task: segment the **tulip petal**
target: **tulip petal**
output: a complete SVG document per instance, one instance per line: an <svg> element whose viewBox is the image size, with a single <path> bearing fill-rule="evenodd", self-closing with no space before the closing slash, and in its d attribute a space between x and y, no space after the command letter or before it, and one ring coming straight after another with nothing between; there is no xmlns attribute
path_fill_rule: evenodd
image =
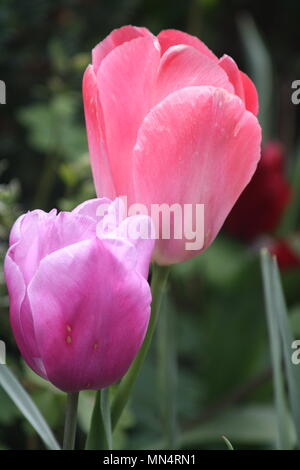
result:
<svg viewBox="0 0 300 470"><path fill-rule="evenodd" d="M101 239L107 232L113 232L127 216L127 208L124 201L122 197L119 197L112 201L108 208L106 213L101 221L101 224L99 224L97 232Z"/></svg>
<svg viewBox="0 0 300 470"><path fill-rule="evenodd" d="M41 260L50 253L63 247L76 242L94 237L96 232L95 222L89 217L62 212L56 217L55 212L47 213L40 211L34 211L26 214L22 221L21 231L22 235L18 243L13 245L13 259L20 268L26 285L28 285L38 266Z"/></svg>
<svg viewBox="0 0 300 470"><path fill-rule="evenodd" d="M145 215L137 215L125 218L114 231L106 232L102 238L112 241L112 253L119 252L121 249L124 254L123 257L127 259L127 266L132 268L134 267L146 280L149 272L149 266L155 242L155 230L151 218ZM125 246L124 242L120 243L116 247L116 243L123 239L128 240L135 249L134 255L131 250Z"/></svg>
<svg viewBox="0 0 300 470"><path fill-rule="evenodd" d="M121 45L125 42L127 42L140 37L148 36L153 37L151 32L146 28L142 27L138 27L127 25L117 29L113 30L110 34L93 49L92 54L93 66L96 73L103 59L115 48Z"/></svg>
<svg viewBox="0 0 300 470"><path fill-rule="evenodd" d="M48 213L38 209L35 210L21 215L14 223L9 236L9 246L11 246L19 241L22 235L22 227L23 219L29 215L27 214L37 214L40 219L44 218L48 216L53 217L57 214L57 210L53 209Z"/></svg>
<svg viewBox="0 0 300 470"><path fill-rule="evenodd" d="M154 104L156 104L169 94L179 89L191 86L201 86L205 85L223 88L230 92L234 93L234 89L225 71L214 61L207 56L201 53L193 47L184 45L177 45L169 48L162 57L158 74Z"/></svg>
<svg viewBox="0 0 300 470"><path fill-rule="evenodd" d="M186 45L191 46L215 62L219 60L215 55L201 40L196 37L181 31L172 29L167 29L169 30L164 30L159 33L157 37L159 41L161 48L161 54L163 55L167 49L173 46L178 45Z"/></svg>
<svg viewBox="0 0 300 470"><path fill-rule="evenodd" d="M219 64L224 70L227 74L230 80L234 87L235 93L238 96L245 102L244 89L241 77L240 72L237 65L233 59L229 56L228 55L224 55L219 59Z"/></svg>
<svg viewBox="0 0 300 470"><path fill-rule="evenodd" d="M155 38L143 37L123 44L112 51L102 62L97 75L97 83L104 116L108 155L117 195L130 195L132 150L134 146L140 124L151 106L153 88L160 58L159 45Z"/></svg>
<svg viewBox="0 0 300 470"><path fill-rule="evenodd" d="M108 162L102 107L100 102L95 73L93 68L90 64L86 70L83 79L83 96L85 116L90 159L93 177L98 197L105 195L114 200L115 194L115 190L110 168Z"/></svg>
<svg viewBox="0 0 300 470"><path fill-rule="evenodd" d="M20 238L21 232L21 227L22 221L25 216L25 214L22 214L15 222L10 232L9 239L9 246L13 245L13 244L18 242Z"/></svg>
<svg viewBox="0 0 300 470"><path fill-rule="evenodd" d="M258 94L255 86L251 79L244 72L240 71L241 77L243 83L245 98L245 103L246 109L247 109L252 112L255 116L257 115L259 111L259 107Z"/></svg>
<svg viewBox="0 0 300 470"><path fill-rule="evenodd" d="M123 198L116 198L110 205L106 214L97 227L97 234L99 238L106 240L106 246L111 248L113 254L117 254L126 264L128 269L136 269L141 275L147 279L149 270L149 266L154 245L155 237L155 230L151 219L147 214L141 213L141 208L136 208L139 212L131 212L127 215L127 208ZM135 209L132 205L130 209Z"/></svg>
<svg viewBox="0 0 300 470"><path fill-rule="evenodd" d="M112 203L110 199L106 198L96 198L85 201L73 209L72 213L84 216L87 216L91 218L96 222L101 221L105 214L108 209Z"/></svg>
<svg viewBox="0 0 300 470"><path fill-rule="evenodd" d="M140 128L134 152L134 177L137 202L149 205L166 203L170 205L177 203L182 204L204 204L205 218L205 248L213 241L234 203L253 175L260 157L261 130L257 120L252 113L248 112L239 98L221 89L210 87L189 87L171 94L149 112ZM159 263L166 264L181 261L195 255L195 251L184 251L185 239L174 240L160 240L156 247L156 258Z"/></svg>
<svg viewBox="0 0 300 470"><path fill-rule="evenodd" d="M219 64L224 70L227 74L230 81L233 84L235 93L238 96L244 101L246 109L251 112L256 116L258 112L258 98L255 86L247 75L240 71L237 65L233 59L229 56L223 55L221 59L219 60Z"/></svg>
<svg viewBox="0 0 300 470"><path fill-rule="evenodd" d="M36 345L31 312L26 292L26 288L23 276L19 268L13 259L13 252L15 248L13 245L8 251L5 259L4 268L5 278L10 298L10 320L13 333L21 353L24 359L35 372L43 377L45 377L43 365L40 361L40 355Z"/></svg>
<svg viewBox="0 0 300 470"><path fill-rule="evenodd" d="M55 252L43 259L28 289L37 341L41 345L42 357L49 380L64 391L71 392L87 389L100 389L116 381L125 373L143 340L149 319L151 295L148 283L136 272L127 270L121 259L117 259L105 245L106 241L96 239L84 241Z"/></svg>

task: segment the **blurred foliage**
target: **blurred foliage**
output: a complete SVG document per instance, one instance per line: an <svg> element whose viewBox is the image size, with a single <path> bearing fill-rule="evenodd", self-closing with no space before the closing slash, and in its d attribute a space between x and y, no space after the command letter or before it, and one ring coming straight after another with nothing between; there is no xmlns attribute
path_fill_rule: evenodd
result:
<svg viewBox="0 0 300 470"><path fill-rule="evenodd" d="M241 15L246 13L252 17L270 54L274 86L271 93L272 119L268 132L284 142L289 154L289 164L293 171L299 112L290 100L290 82L300 76L299 44L300 40L299 20L300 8L298 0L274 1L271 6L258 0L193 0L176 2L152 0L40 0L32 1L2 0L0 7L0 52L1 78L7 84L7 104L0 107L0 153L1 157L0 214L1 261L5 254L10 226L20 213L34 208L67 210L95 195L88 159L81 95L82 74L90 59L90 49L112 29L128 23L147 26L155 33L164 28L178 28L200 36L220 56L226 51L246 70L250 63L249 73L255 74L253 57L262 56L256 41L251 51L253 61L245 49L245 35L254 34L244 25L242 42L240 38ZM257 246L248 247L221 234L205 254L173 268L166 306L175 324L178 367L178 387L175 391L179 417L180 435L179 444L184 448L227 448L221 436L225 435L235 448L273 448L276 437L269 354ZM157 382L157 363L159 358L155 341L139 379L130 403L115 433L115 448L156 448L163 445L162 426L159 408L159 386ZM54 430L58 439L62 437L65 398L63 394L30 371L21 360L9 327L7 294L1 274L1 321L0 338L7 343L8 361ZM0 388L0 448L43 448L42 444L5 394ZM300 270L284 273L284 285L291 313L291 323L296 334L300 334L300 299L299 292ZM83 392L80 397L78 446L83 448L95 397L93 392ZM262 87L267 86L260 72ZM295 230L300 217L294 219Z"/></svg>

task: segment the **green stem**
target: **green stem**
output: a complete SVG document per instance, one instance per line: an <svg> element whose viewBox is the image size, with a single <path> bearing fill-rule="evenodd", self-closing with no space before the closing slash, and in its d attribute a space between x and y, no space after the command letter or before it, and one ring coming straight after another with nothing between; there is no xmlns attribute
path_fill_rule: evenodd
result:
<svg viewBox="0 0 300 470"><path fill-rule="evenodd" d="M74 393L68 393L67 398L67 402L65 422L64 435L63 450L73 450L74 448L76 432L77 418L77 412L79 392Z"/></svg>
<svg viewBox="0 0 300 470"><path fill-rule="evenodd" d="M174 312L172 312L172 320L171 322L169 316L170 310L166 308L163 315L159 318L157 341L159 390L162 420L167 448L168 450L176 449L177 434L176 399L177 377L177 367L175 347L175 325Z"/></svg>
<svg viewBox="0 0 300 470"><path fill-rule="evenodd" d="M91 422L90 430L87 439L86 446L86 450L112 450L112 441L111 420L110 411L109 390L108 386L107 388L97 391L95 403L93 412Z"/></svg>
<svg viewBox="0 0 300 470"><path fill-rule="evenodd" d="M169 272L169 267L165 267L153 264L152 271L152 279L151 283L152 297L151 314L147 332L142 346L137 356L118 387L116 395L112 405L112 413L111 415L112 429L114 429L126 405L133 387L135 383L150 346L157 321L162 298Z"/></svg>
<svg viewBox="0 0 300 470"><path fill-rule="evenodd" d="M111 420L110 409L109 392L109 388L107 387L101 391L101 402L100 404L101 408L101 412L103 423L103 427L104 427L107 445L107 450L112 450L112 439Z"/></svg>

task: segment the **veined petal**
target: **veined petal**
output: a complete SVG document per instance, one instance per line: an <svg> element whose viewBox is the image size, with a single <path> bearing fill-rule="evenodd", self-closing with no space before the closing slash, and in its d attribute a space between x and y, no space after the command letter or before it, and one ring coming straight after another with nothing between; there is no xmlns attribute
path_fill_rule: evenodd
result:
<svg viewBox="0 0 300 470"><path fill-rule="evenodd" d="M244 72L240 71L242 81L244 89L245 100L245 104L246 108L247 109L252 112L255 116L257 115L259 111L259 107L258 94L255 86L251 79Z"/></svg>
<svg viewBox="0 0 300 470"><path fill-rule="evenodd" d="M205 220L204 249L208 246L216 236L229 212L240 194L250 180L256 168L260 155L261 130L257 120L252 113L248 112L239 98L222 89L210 87L189 87L171 94L149 112L140 128L134 152L134 176L136 199L138 203L153 204L193 204L204 204ZM185 240L183 236L182 239L160 240L156 246L156 258L162 265L182 261L196 254L192 251L185 251Z"/></svg>
<svg viewBox="0 0 300 470"><path fill-rule="evenodd" d="M143 37L125 43L113 50L101 63L97 76L97 81L104 118L107 148L109 161L117 195L131 195L131 172L132 152L136 139L138 130L144 118L151 106L153 88L156 78L160 55L158 40L151 37Z"/></svg>
<svg viewBox="0 0 300 470"><path fill-rule="evenodd" d="M235 94L241 98L245 104L246 109L253 113L256 116L258 112L258 98L255 86L247 75L240 71L236 63L231 57L227 55L223 55L221 59L219 60L219 64L224 70L227 74L230 81L234 87Z"/></svg>
<svg viewBox="0 0 300 470"><path fill-rule="evenodd" d="M215 55L200 39L196 37L181 31L172 29L167 29L169 30L164 30L159 33L157 37L160 43L161 47L161 54L163 55L167 49L173 46L182 44L194 47L197 50L208 57L217 63L218 59Z"/></svg>
<svg viewBox="0 0 300 470"><path fill-rule="evenodd" d="M234 89L226 73L216 62L193 47L184 45L177 45L169 48L162 57L158 74L154 100L155 105L169 94L177 90L191 86L213 86L223 88L230 92L234 93Z"/></svg>
<svg viewBox="0 0 300 470"><path fill-rule="evenodd" d="M42 357L49 380L64 391L78 391L84 389L100 389L116 381L125 373L143 340L149 319L151 296L149 286L145 279L134 270L129 271L124 263L105 248L105 242L96 238L78 243L51 254L43 259L28 289L37 341L41 345Z"/></svg>
<svg viewBox="0 0 300 470"><path fill-rule="evenodd" d="M155 230L151 218L145 213L140 213L128 214L126 205L123 198L118 198L110 204L106 215L102 219L100 223L97 227L97 234L99 238L106 241L106 245L112 252L125 260L128 268L137 270L147 280L149 270L149 266L155 241ZM146 212L148 208L144 208Z"/></svg>
<svg viewBox="0 0 300 470"><path fill-rule="evenodd" d="M16 246L12 246L8 251L5 258L4 269L5 280L7 284L8 291L10 298L10 321L14 336L21 353L24 359L31 368L38 374L45 378L44 369L40 360L40 356L35 339L31 311L27 296L25 282L21 271L13 259L13 252Z"/></svg>
<svg viewBox="0 0 300 470"><path fill-rule="evenodd" d="M109 198L95 198L85 201L73 209L72 213L80 215L89 217L96 222L101 221L109 207L111 206L112 202Z"/></svg>
<svg viewBox="0 0 300 470"><path fill-rule="evenodd" d="M150 217L146 215L137 215L125 218L116 229L111 232L106 232L102 239L111 240L112 244L112 252L117 252L122 249L123 253L127 252L127 259L129 267L134 262L135 269L147 280L149 270L149 266L155 242L155 229ZM117 247L116 244L117 240L125 240L134 246L134 252L121 243Z"/></svg>
<svg viewBox="0 0 300 470"><path fill-rule="evenodd" d="M22 221L25 216L25 214L20 215L18 218L13 225L13 226L10 232L9 239L9 246L10 246L19 241L21 233L21 227Z"/></svg>
<svg viewBox="0 0 300 470"><path fill-rule="evenodd" d="M114 30L103 40L93 49L92 54L93 66L96 73L102 61L112 50L126 42L130 41L137 38L146 36L153 37L152 33L146 28L127 25L120 28Z"/></svg>
<svg viewBox="0 0 300 470"><path fill-rule="evenodd" d="M110 197L112 200L115 196L115 189L108 160L105 132L102 107L100 102L95 73L93 68L90 64L86 70L83 79L83 96L85 116L90 159L93 177L97 194L100 197L104 195Z"/></svg>
<svg viewBox="0 0 300 470"><path fill-rule="evenodd" d="M66 212L61 212L56 216L56 212L46 213L40 210L26 213L22 221L21 232L22 235L17 243L13 245L12 257L22 273L26 286L28 285L38 266L41 260L50 253L76 242L94 237L96 233L96 227L95 222L91 218Z"/></svg>

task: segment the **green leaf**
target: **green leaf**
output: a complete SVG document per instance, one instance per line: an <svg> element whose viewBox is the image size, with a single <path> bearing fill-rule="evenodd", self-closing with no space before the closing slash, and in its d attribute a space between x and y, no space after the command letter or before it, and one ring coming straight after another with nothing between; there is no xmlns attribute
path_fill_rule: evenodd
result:
<svg viewBox="0 0 300 470"><path fill-rule="evenodd" d="M229 451L230 450L234 450L234 448L231 443L226 436L221 436L225 443Z"/></svg>
<svg viewBox="0 0 300 470"><path fill-rule="evenodd" d="M20 418L21 414L19 410L10 399L8 395L5 393L4 389L0 387L0 401L1 405L0 410L0 427L5 426L11 425L12 423L16 421L17 418Z"/></svg>
<svg viewBox="0 0 300 470"><path fill-rule="evenodd" d="M276 414L273 407L265 405L254 404L246 406L239 406L228 409L223 413L203 424L181 434L178 445L180 449L189 448L197 448L197 446L206 446L209 444L215 444L219 446L218 442L222 436L226 435L235 448L239 445L273 446L277 437L276 423L277 421ZM156 442L147 449L164 449L165 443L163 442ZM294 429L290 420L288 432L293 443L295 443Z"/></svg>
<svg viewBox="0 0 300 470"><path fill-rule="evenodd" d="M189 432L182 436L181 444L183 448L189 444L216 442L218 438L225 434L236 449L237 444L244 444L249 445L253 444L260 445L274 445L276 438L276 416L272 407L261 405L250 405L243 407L238 407L227 410L226 412L200 427ZM292 435L292 429L290 425L288 432Z"/></svg>
<svg viewBox="0 0 300 470"><path fill-rule="evenodd" d="M111 418L110 412L109 393L109 389L107 388L102 390L97 391L95 404L92 416L91 425L86 444L86 450L112 450L112 441Z"/></svg>
<svg viewBox="0 0 300 470"><path fill-rule="evenodd" d="M60 448L48 425L38 409L25 390L18 381L6 365L0 365L0 384L11 399L30 423L39 435L47 447L52 450L59 450Z"/></svg>
<svg viewBox="0 0 300 470"><path fill-rule="evenodd" d="M271 108L273 93L272 65L270 55L252 17L247 14L243 14L238 19L238 25L248 64L249 73L257 88L259 97L259 119L263 129L264 140L268 140L270 137L271 126L270 119L272 115Z"/></svg>
<svg viewBox="0 0 300 470"><path fill-rule="evenodd" d="M265 248L261 253L261 262L263 278L263 282L265 302L271 354L271 358L273 373L273 382L275 399L275 403L277 415L277 427L278 431L277 448L282 450L285 449L290 449L291 446L288 440L288 429L286 401L283 376L282 371L282 352L280 335L276 312L278 308L274 293L275 286L273 284L273 271L272 260L268 252Z"/></svg>
<svg viewBox="0 0 300 470"><path fill-rule="evenodd" d="M28 138L31 146L36 149L47 154L51 154L53 158L64 157L65 160L74 161L82 155L86 150L85 132L84 127L77 125L74 118L79 105L79 96L73 93L64 92L66 93L57 93L47 102L34 104L29 107L23 108L19 111L18 116L20 121L28 130Z"/></svg>
<svg viewBox="0 0 300 470"><path fill-rule="evenodd" d="M300 394L300 367L292 362L292 345L294 341L289 322L287 310L284 296L281 283L280 275L276 259L272 258L272 272L276 310L277 319L283 345L283 355L287 379L289 396L293 420L294 422L298 440L298 445L300 448L300 402L299 398Z"/></svg>

